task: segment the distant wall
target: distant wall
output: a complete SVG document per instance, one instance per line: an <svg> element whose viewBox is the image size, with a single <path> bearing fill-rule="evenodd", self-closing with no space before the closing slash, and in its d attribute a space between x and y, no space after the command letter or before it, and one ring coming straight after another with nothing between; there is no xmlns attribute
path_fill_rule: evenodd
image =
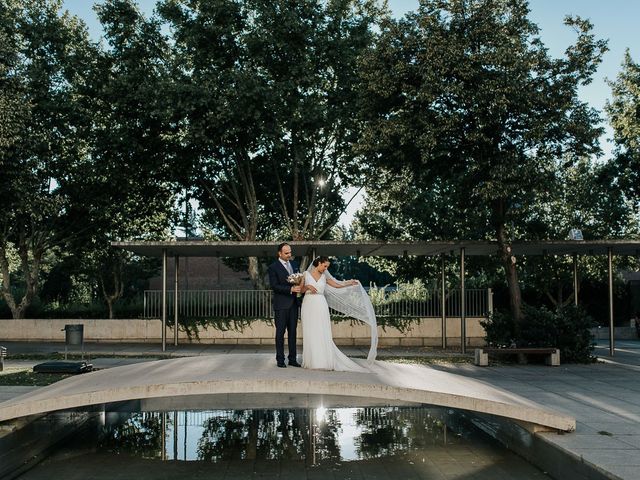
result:
<svg viewBox="0 0 640 480"><path fill-rule="evenodd" d="M614 338L622 340L627 339L636 339L638 338L635 327L614 327ZM591 330L597 340L609 340L609 327L598 327Z"/></svg>
<svg viewBox="0 0 640 480"><path fill-rule="evenodd" d="M161 322L156 319L29 319L15 320L0 320L0 341L65 342L64 326L68 324L84 324L84 342L100 342L161 343ZM179 329L179 343L226 344L255 345L263 344L274 345L274 326L265 320L256 320L242 331L234 330L223 331L211 328L199 331L199 338L188 338L187 333ZM441 318L424 318L410 326L408 331L404 333L393 327L378 327L379 346L441 346ZM344 322L331 324L335 342L339 345L368 345L370 341L369 326ZM485 333L480 324L481 318L466 318L467 345L472 346L483 346ZM460 318L447 318L447 343L451 346L460 346ZM173 330L167 327L167 342L173 342ZM298 327L298 338L301 342L302 328Z"/></svg>
<svg viewBox="0 0 640 480"><path fill-rule="evenodd" d="M179 290L215 290L219 289L230 290L238 290L253 289L253 285L246 271L235 271L225 264L223 259L214 257L180 257L179 262ZM167 264L168 287L172 290L175 273L175 259L169 256ZM154 277L149 278L149 290L160 290L162 286L162 274L161 269Z"/></svg>

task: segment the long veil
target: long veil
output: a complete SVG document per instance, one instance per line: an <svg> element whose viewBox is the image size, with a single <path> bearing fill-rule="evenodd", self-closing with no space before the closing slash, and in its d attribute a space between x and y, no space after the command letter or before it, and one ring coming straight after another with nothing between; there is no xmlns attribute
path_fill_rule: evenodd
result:
<svg viewBox="0 0 640 480"><path fill-rule="evenodd" d="M324 294L327 302L330 308L347 316L361 321L370 326L371 338L371 344L367 359L370 362L376 359L377 351L378 338L376 317L374 309L369 296L361 284L339 288L332 287L327 283ZM329 271L325 270L327 277L338 283L344 283L334 278ZM307 270L309 272L314 268L312 263Z"/></svg>

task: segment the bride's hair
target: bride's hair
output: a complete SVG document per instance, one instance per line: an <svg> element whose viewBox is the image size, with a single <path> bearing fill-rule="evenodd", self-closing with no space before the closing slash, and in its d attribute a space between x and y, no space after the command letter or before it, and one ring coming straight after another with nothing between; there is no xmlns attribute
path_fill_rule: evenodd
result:
<svg viewBox="0 0 640 480"><path fill-rule="evenodd" d="M318 256L312 261L312 265L315 267L316 267L321 264L327 262L329 262L329 258L326 256Z"/></svg>

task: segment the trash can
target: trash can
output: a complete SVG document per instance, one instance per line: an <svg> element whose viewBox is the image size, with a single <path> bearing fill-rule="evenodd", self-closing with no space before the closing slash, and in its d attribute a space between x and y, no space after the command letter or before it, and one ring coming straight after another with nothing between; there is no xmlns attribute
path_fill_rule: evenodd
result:
<svg viewBox="0 0 640 480"><path fill-rule="evenodd" d="M83 324L70 324L65 326L65 341L66 345L83 345Z"/></svg>

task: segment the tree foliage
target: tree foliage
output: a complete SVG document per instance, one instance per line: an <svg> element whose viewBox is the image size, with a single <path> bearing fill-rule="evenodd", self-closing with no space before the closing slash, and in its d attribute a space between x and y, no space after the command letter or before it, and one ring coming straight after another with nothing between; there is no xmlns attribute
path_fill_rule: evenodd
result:
<svg viewBox="0 0 640 480"><path fill-rule="evenodd" d="M342 195L347 188L352 159L350 145L356 135L355 108L358 55L371 41L376 9L365 1L335 0L326 3L315 0L298 1L228 0L217 2L166 0L159 4L159 12L173 31L173 97L180 131L179 142L185 167L184 186L191 189L203 212L201 219L215 237L246 241L287 237L298 239L325 238L346 207ZM262 277L256 259L251 259L248 272L255 284L260 285Z"/></svg>
<svg viewBox="0 0 640 480"><path fill-rule="evenodd" d="M415 183L425 191L446 191L453 200L451 207L469 219L468 211L479 210L485 217L477 220L485 235L496 240L509 287L512 311L517 324L522 317L520 292L515 261L509 244L517 236L514 227L522 218L525 206L543 200L556 179L556 172L566 164L565 153L572 153L570 159L598 153L598 114L578 99L578 87L589 83L606 47L605 42L594 39L589 21L568 17L565 22L577 32L576 42L568 48L563 58L552 59L538 36L538 27L529 20L527 2L523 0L424 0L415 12L398 21L390 20L384 23L375 47L362 61L364 82L361 116L367 126L358 146L362 157L376 166L398 175L412 174Z"/></svg>
<svg viewBox="0 0 640 480"><path fill-rule="evenodd" d="M84 227L69 220L66 214L72 206L69 184L77 172L85 145L85 140L76 134L83 120L78 105L78 90L93 52L84 25L77 19L60 12L61 2L52 0L30 0L26 1L2 0L0 4L0 84L0 115L4 121L0 134L0 165L2 173L0 219L0 262L3 296L15 318L22 318L26 309L37 294L43 258L47 252L67 239L78 234ZM21 281L13 282L8 253L14 248L20 260L20 268L15 274Z"/></svg>
<svg viewBox="0 0 640 480"><path fill-rule="evenodd" d="M124 293L126 263L131 261L131 254L111 248L110 242L132 239L163 239L167 237L171 223L176 182L173 176L180 166L174 165L170 140L174 130L171 125L173 111L162 93L166 91L168 46L157 22L142 15L132 0L109 0L96 7L107 44L96 55L85 86L85 107L91 120L83 132L88 141L86 170L82 182L77 182L75 192L77 198L73 215L84 218L93 228L70 246L82 260L82 268L97 281L98 287L109 309L109 316L113 317L113 305Z"/></svg>
<svg viewBox="0 0 640 480"><path fill-rule="evenodd" d="M612 100L607 103L606 110L614 131L614 138L616 145L616 153L615 170L617 174L620 187L635 201L637 206L640 199L640 65L634 62L628 50L625 55L621 71L615 81L609 83L612 89Z"/></svg>
<svg viewBox="0 0 640 480"><path fill-rule="evenodd" d="M101 43L92 43L82 22L62 11L62 0L0 0L0 270L3 296L16 318L24 315L47 271L90 279L92 291L101 293L110 309L123 294L128 256L109 247L112 240L167 238L178 214L177 198L197 204L201 229L211 238L236 240L323 239L338 235L335 225L346 207L348 187L366 187L368 201L358 217L357 235L382 239L495 239L516 320L522 318L519 281L544 293L555 306L571 302L571 259L542 258L514 261L509 248L514 239L563 239L570 228L581 228L586 239L637 235L640 174L640 69L627 52L621 74L611 84L614 98L607 106L617 145L613 161L597 161L600 116L579 99L578 88L589 83L607 45L593 36L588 20L566 18L577 38L561 58L552 58L539 38L537 26L529 20L526 0L422 0L417 10L396 21L372 0L160 0L153 16L142 15L134 0L108 0L95 7L103 30ZM403 280L439 271L439 259L398 258L384 267ZM479 281L495 279L496 269L489 261L473 261L468 270ZM256 286L262 286L261 258L243 262ZM599 262L581 260L581 276L595 276L603 267ZM362 265L345 260L339 268L360 270Z"/></svg>

